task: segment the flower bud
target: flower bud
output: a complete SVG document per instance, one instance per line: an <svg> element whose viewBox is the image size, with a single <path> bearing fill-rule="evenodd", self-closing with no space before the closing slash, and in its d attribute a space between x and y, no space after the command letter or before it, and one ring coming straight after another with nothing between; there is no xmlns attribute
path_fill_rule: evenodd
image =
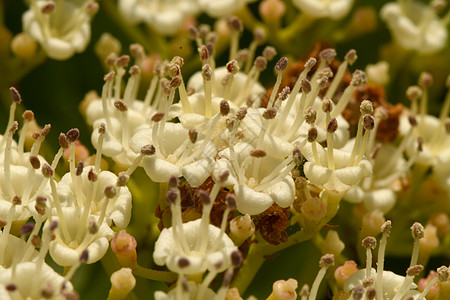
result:
<svg viewBox="0 0 450 300"><path fill-rule="evenodd" d="M111 241L111 248L119 262L123 267L129 267L133 269L137 263L137 255L136 251L137 243L134 237L126 232L125 230L121 230L118 234L115 235Z"/></svg>

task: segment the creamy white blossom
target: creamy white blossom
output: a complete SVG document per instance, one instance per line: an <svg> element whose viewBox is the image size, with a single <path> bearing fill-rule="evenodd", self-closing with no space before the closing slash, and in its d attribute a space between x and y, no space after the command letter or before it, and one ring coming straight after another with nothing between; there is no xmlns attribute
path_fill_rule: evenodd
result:
<svg viewBox="0 0 450 300"><path fill-rule="evenodd" d="M92 14L94 14L98 8L98 4L91 0L67 0L54 2L43 0L33 0L28 11L25 12L22 18L23 26L24 30L43 47L49 57L58 60L65 60L77 53L83 52L86 48L90 40L91 34L90 21Z"/></svg>
<svg viewBox="0 0 450 300"><path fill-rule="evenodd" d="M322 18L341 19L347 15L351 9L353 4L353 0L293 0L293 4L299 8L303 12L308 15L318 18Z"/></svg>
<svg viewBox="0 0 450 300"><path fill-rule="evenodd" d="M387 24L395 41L402 47L409 50L414 50L426 54L438 52L444 48L447 43L448 35L446 23L437 17L434 10L431 6L418 1L398 1L388 3L383 6L380 13L381 17Z"/></svg>
<svg viewBox="0 0 450 300"><path fill-rule="evenodd" d="M163 34L174 34L182 25L188 16L191 16L197 12L198 8L197 1L183 0L155 0L119 0L119 9L124 18L130 23L133 24L144 22L152 26L154 29Z"/></svg>

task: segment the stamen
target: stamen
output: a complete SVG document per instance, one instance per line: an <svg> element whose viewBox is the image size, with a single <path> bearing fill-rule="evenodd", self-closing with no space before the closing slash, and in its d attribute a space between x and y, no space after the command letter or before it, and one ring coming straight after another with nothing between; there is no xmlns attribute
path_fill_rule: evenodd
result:
<svg viewBox="0 0 450 300"><path fill-rule="evenodd" d="M11 167L10 169L12 157L11 156L11 150L12 138L15 132L17 131L18 127L18 123L17 121L13 121L11 126L9 127L5 137L2 139L6 139L6 144L4 152L4 160L3 164L5 177L4 178L5 182L6 192L7 199L13 197L14 193L11 182Z"/></svg>
<svg viewBox="0 0 450 300"><path fill-rule="evenodd" d="M134 172L141 162L144 157L154 155L156 152L156 150L154 146L152 145L146 145L141 148L141 152L139 156L136 158L132 164L125 173L125 175L129 177Z"/></svg>
<svg viewBox="0 0 450 300"><path fill-rule="evenodd" d="M212 96L212 90L211 92L212 86L211 80L212 78L212 71L211 67L207 64L205 64L202 69L203 84L204 88L205 104L205 115L208 119L211 118L212 112L211 108Z"/></svg>
<svg viewBox="0 0 450 300"><path fill-rule="evenodd" d="M327 254L323 256L322 256L320 260L319 265L321 268L318 273L313 283L309 296L308 300L315 300L317 296L318 289L321 282L325 275L326 271L329 267L334 265L334 255L332 254Z"/></svg>
<svg viewBox="0 0 450 300"><path fill-rule="evenodd" d="M239 72L239 64L236 60L232 60L226 64L226 68L228 72L227 80L226 81L224 99L230 100L231 90L232 85L234 80L234 75Z"/></svg>
<svg viewBox="0 0 450 300"><path fill-rule="evenodd" d="M29 123L33 121L34 119L34 113L30 110L26 110L22 115L22 116L24 119L24 123L20 133L20 136L18 145L17 149L18 147L19 156L22 157L24 152L24 145L27 134Z"/></svg>
<svg viewBox="0 0 450 300"><path fill-rule="evenodd" d="M411 232L412 236L414 239L414 243L413 250L411 258L410 267L411 267L417 264L420 246L420 239L424 238L425 229L424 228L420 223L416 222L411 227Z"/></svg>
<svg viewBox="0 0 450 300"><path fill-rule="evenodd" d="M372 259L372 251L376 246L376 239L370 235L362 240L362 245L366 250L366 271L365 278L367 279L371 277Z"/></svg>
<svg viewBox="0 0 450 300"><path fill-rule="evenodd" d="M128 81L124 92L123 101L129 105L131 105L133 100L136 98L136 95L138 91L139 82L141 70L140 69L137 65L133 65L129 70L129 73L131 76Z"/></svg>
<svg viewBox="0 0 450 300"><path fill-rule="evenodd" d="M407 88L406 93L407 98L411 101L411 112L414 116L415 115L418 113L418 107L417 101L422 95L422 89L418 86L411 86Z"/></svg>
<svg viewBox="0 0 450 300"><path fill-rule="evenodd" d="M356 51L352 48L346 55L343 63L341 63L338 69L335 77L331 83L329 87L325 96L326 97L332 98L334 95L340 82L341 82L343 76L349 64L351 65L355 62L357 58Z"/></svg>
<svg viewBox="0 0 450 300"><path fill-rule="evenodd" d="M266 34L264 29L260 27L258 27L254 29L253 34L253 40L250 44L248 50L249 56L248 54L247 64L246 64L244 72L247 73L249 72L251 67L251 63L249 62L253 61L256 49L258 45L262 45L265 42L266 38Z"/></svg>
<svg viewBox="0 0 450 300"><path fill-rule="evenodd" d="M286 69L288 63L288 59L286 57L282 57L277 63L275 67L275 70L277 74L277 79L271 94L267 107L268 109L272 107L275 100L275 97L278 92L279 87L281 83L283 71Z"/></svg>
<svg viewBox="0 0 450 300"><path fill-rule="evenodd" d="M129 149L128 126L128 107L126 103L124 101L120 100L115 100L114 103L115 108L120 112L121 122L122 143L122 145L126 151Z"/></svg>
<svg viewBox="0 0 450 300"><path fill-rule="evenodd" d="M389 237L391 229L391 222L392 221L388 220L381 227L381 229L382 237L379 243L377 263L377 276L375 286L376 290L377 300L383 300L383 279L384 263L385 251L387 243L387 238Z"/></svg>
<svg viewBox="0 0 450 300"><path fill-rule="evenodd" d="M299 295L301 296L301 300L307 300L307 298L309 295L309 286L306 284L304 284L301 289Z"/></svg>
<svg viewBox="0 0 450 300"><path fill-rule="evenodd" d="M122 56L118 58L115 62L117 75L115 78L114 94L114 98L116 99L120 99L121 91L121 87L122 79L126 71L125 72L125 67L129 64L130 58L128 55L122 55Z"/></svg>
<svg viewBox="0 0 450 300"><path fill-rule="evenodd" d="M336 117L342 113L345 108L348 104L355 89L360 86L366 83L368 81L364 72L360 70L355 70L352 76L352 79L349 86L347 86L333 111L331 115L331 117Z"/></svg>
<svg viewBox="0 0 450 300"><path fill-rule="evenodd" d="M397 291L396 295L394 296L393 300L400 300L408 290L415 276L419 274L423 269L423 265L415 265L408 268L406 274L407 272L407 275L404 279L401 286L400 287Z"/></svg>
<svg viewBox="0 0 450 300"><path fill-rule="evenodd" d="M232 17L228 20L228 24L232 32L231 32L230 53L229 60L231 60L235 59L237 51L239 47L239 36L240 34L243 30L243 25L239 18L235 17Z"/></svg>

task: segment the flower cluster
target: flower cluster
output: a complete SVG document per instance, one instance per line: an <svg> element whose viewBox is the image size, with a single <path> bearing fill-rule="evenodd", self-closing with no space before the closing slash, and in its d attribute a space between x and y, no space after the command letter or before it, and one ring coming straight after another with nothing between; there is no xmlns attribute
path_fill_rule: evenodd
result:
<svg viewBox="0 0 450 300"><path fill-rule="evenodd" d="M11 16L2 17L4 11L14 11L16 4L0 4L0 75L0 98L9 110L0 140L0 299L73 299L98 297L110 299L257 299L282 300L295 299L440 300L450 298L448 251L450 244L450 88L448 38L450 11L445 0L435 0L428 4L414 0L385 1L372 5L350 0L165 0L30 0L23 5L22 25L10 25ZM85 122L76 124L76 106ZM99 60L98 69L92 61L91 48ZM52 125L38 125L51 114ZM41 98L50 98L57 94L60 105ZM99 284L85 285L94 274ZM57 137L51 128L66 127ZM100 90L87 91L87 82ZM71 280L76 271L83 280Z"/></svg>

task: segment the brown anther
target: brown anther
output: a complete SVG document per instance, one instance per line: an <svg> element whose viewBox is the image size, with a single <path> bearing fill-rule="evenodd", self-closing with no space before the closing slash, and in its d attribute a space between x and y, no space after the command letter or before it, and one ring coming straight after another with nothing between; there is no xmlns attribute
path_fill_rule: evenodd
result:
<svg viewBox="0 0 450 300"><path fill-rule="evenodd" d="M222 100L220 103L220 107L219 105L221 115L223 116L227 116L228 115L230 111L230 107L228 102L226 100Z"/></svg>
<svg viewBox="0 0 450 300"><path fill-rule="evenodd" d="M52 12L53 12L53 11L55 7L55 3L53 2L47 2L46 4L42 6L41 11L44 14L48 14Z"/></svg>
<svg viewBox="0 0 450 300"><path fill-rule="evenodd" d="M181 77L180 76L176 76L174 77L173 77L169 84L169 85L171 89L175 89L179 87L181 85L182 81Z"/></svg>
<svg viewBox="0 0 450 300"><path fill-rule="evenodd" d="M390 220L387 221L382 225L380 230L381 232L381 233L389 235L392 227L392 224Z"/></svg>
<svg viewBox="0 0 450 300"><path fill-rule="evenodd" d="M276 117L277 113L277 112L276 108L272 107L271 107L267 109L262 113L262 117L267 120L274 119Z"/></svg>
<svg viewBox="0 0 450 300"><path fill-rule="evenodd" d="M141 149L140 151L142 155L144 155L148 156L152 155L156 153L156 150L154 146L150 144L146 145L144 145Z"/></svg>
<svg viewBox="0 0 450 300"><path fill-rule="evenodd" d="M94 168L91 168L88 173L88 176L87 177L90 182L96 182L98 180L98 176L94 170Z"/></svg>
<svg viewBox="0 0 450 300"><path fill-rule="evenodd" d="M264 29L260 27L256 27L253 32L254 41L258 44L260 45L264 43L266 40L266 33Z"/></svg>
<svg viewBox="0 0 450 300"><path fill-rule="evenodd" d="M419 274L423 269L423 266L421 265L414 265L416 266L409 267L406 272L407 276L415 276Z"/></svg>
<svg viewBox="0 0 450 300"><path fill-rule="evenodd" d="M9 132L12 134L13 134L17 131L18 127L18 123L19 122L15 121L11 124L13 125L9 128Z"/></svg>
<svg viewBox="0 0 450 300"><path fill-rule="evenodd" d="M319 262L319 266L322 268L327 268L334 265L334 255L332 254L326 254L322 256Z"/></svg>
<svg viewBox="0 0 450 300"><path fill-rule="evenodd" d="M232 30L239 32L242 32L243 28L243 25L240 19L234 16L233 16L228 19L228 24Z"/></svg>
<svg viewBox="0 0 450 300"><path fill-rule="evenodd" d="M321 106L323 111L323 112L328 113L330 113L331 112L333 108L333 104L332 100L328 97L326 97L323 101Z"/></svg>
<svg viewBox="0 0 450 300"><path fill-rule="evenodd" d="M257 71L262 71L266 69L267 65L267 59L261 56L259 56L255 59L254 64L254 66Z"/></svg>
<svg viewBox="0 0 450 300"><path fill-rule="evenodd" d="M356 286L353 290L352 294L353 298L353 299L357 300L361 300L362 299L364 295L364 291L365 291L363 286Z"/></svg>
<svg viewBox="0 0 450 300"><path fill-rule="evenodd" d="M202 204L205 205L209 205L211 203L211 199L208 193L207 192L203 190L199 190L198 192L198 196L201 201Z"/></svg>
<svg viewBox="0 0 450 300"><path fill-rule="evenodd" d="M92 235L96 234L98 232L99 228L97 224L93 219L89 224L88 227L88 232Z"/></svg>
<svg viewBox="0 0 450 300"><path fill-rule="evenodd" d="M114 104L115 108L121 112L126 112L128 109L128 107L125 102L119 99L118 99L114 101Z"/></svg>
<svg viewBox="0 0 450 300"><path fill-rule="evenodd" d="M113 71L110 72L104 76L104 81L111 81L113 80L115 76L115 72Z"/></svg>
<svg viewBox="0 0 450 300"><path fill-rule="evenodd" d="M424 236L425 230L421 223L415 222L411 227L411 233L413 238L416 239L422 239Z"/></svg>
<svg viewBox="0 0 450 300"><path fill-rule="evenodd" d="M411 126L416 127L418 124L417 120L413 114L409 114L408 116L408 120Z"/></svg>
<svg viewBox="0 0 450 300"><path fill-rule="evenodd" d="M277 54L277 52L275 48L268 46L264 48L262 53L264 58L268 61L271 61Z"/></svg>
<svg viewBox="0 0 450 300"><path fill-rule="evenodd" d="M301 152L299 148L295 147L293 151L293 160L295 165L300 165L303 159L302 153Z"/></svg>
<svg viewBox="0 0 450 300"><path fill-rule="evenodd" d="M70 129L66 134L67 141L70 143L72 143L74 142L79 138L80 132L78 128L72 128L74 129Z"/></svg>
<svg viewBox="0 0 450 300"><path fill-rule="evenodd" d="M421 152L423 151L423 139L420 135L417 139L418 144L417 149L420 153Z"/></svg>
<svg viewBox="0 0 450 300"><path fill-rule="evenodd" d="M316 128L315 127L311 127L308 131L308 142L312 143L312 142L316 141L318 134L318 132Z"/></svg>
<svg viewBox="0 0 450 300"><path fill-rule="evenodd" d="M276 63L275 67L275 71L277 72L281 72L285 70L287 66L288 62L288 61L287 57L282 57L282 59L281 57L277 63Z"/></svg>
<svg viewBox="0 0 450 300"><path fill-rule="evenodd" d="M345 60L351 65L355 62L358 57L357 58L357 54L355 50L354 49L350 49L352 50L349 50L345 56Z"/></svg>
<svg viewBox="0 0 450 300"><path fill-rule="evenodd" d="M336 131L338 128L338 123L336 119L337 118L332 118L328 124L327 127L327 131L328 133L332 133L336 132Z"/></svg>
<svg viewBox="0 0 450 300"><path fill-rule="evenodd" d="M212 69L209 64L204 64L202 68L202 76L205 81L211 81L212 77L213 74Z"/></svg>
<svg viewBox="0 0 450 300"><path fill-rule="evenodd" d="M238 62L235 60L231 60L226 64L226 68L228 72L229 73L233 74L233 75L237 73L240 69Z"/></svg>
<svg viewBox="0 0 450 300"><path fill-rule="evenodd" d="M33 235L31 238L31 244L36 248L40 248L42 246L42 242L41 238L37 235Z"/></svg>
<svg viewBox="0 0 450 300"><path fill-rule="evenodd" d="M239 267L242 263L243 259L243 257L240 251L238 250L234 251L233 251L231 255L231 261L234 268L235 268Z"/></svg>
<svg viewBox="0 0 450 300"><path fill-rule="evenodd" d="M87 249L85 249L85 251L84 249L80 255L79 262L82 264L86 264L88 260L89 256L89 253Z"/></svg>
<svg viewBox="0 0 450 300"><path fill-rule="evenodd" d="M79 161L77 166L76 173L75 172L76 176L80 176L82 174L84 166L84 163L81 161Z"/></svg>
<svg viewBox="0 0 450 300"><path fill-rule="evenodd" d="M421 97L422 95L422 89L418 86L411 86L407 88L406 93L407 98L411 101L415 101Z"/></svg>
<svg viewBox="0 0 450 300"><path fill-rule="evenodd" d="M118 68L122 68L125 67L129 64L130 58L128 55L124 55L120 56L115 62L115 64Z"/></svg>
<svg viewBox="0 0 450 300"><path fill-rule="evenodd" d="M160 122L163 118L165 114L164 112L157 112L152 116L151 120L154 122Z"/></svg>
<svg viewBox="0 0 450 300"><path fill-rule="evenodd" d="M426 89L428 88L432 85L433 81L433 78L431 74L427 72L422 72L420 75L418 83L420 87L424 88L422 89Z"/></svg>
<svg viewBox="0 0 450 300"><path fill-rule="evenodd" d="M29 234L33 231L34 227L34 223L30 223L29 222L25 223L25 224L21 226L19 230L21 235L25 235Z"/></svg>
<svg viewBox="0 0 450 300"><path fill-rule="evenodd" d="M366 75L363 71L359 70L355 70L353 74L352 75L352 79L350 84L355 87L357 87L367 83L367 80Z"/></svg>
<svg viewBox="0 0 450 300"><path fill-rule="evenodd" d="M377 241L376 241L375 237L371 236L367 236L362 240L362 244L361 244L364 248L369 249L374 249L376 246Z"/></svg>
<svg viewBox="0 0 450 300"><path fill-rule="evenodd" d="M130 66L129 73L131 76L136 76L140 74L141 72L140 68L136 65L133 65L131 68Z"/></svg>
<svg viewBox="0 0 450 300"><path fill-rule="evenodd" d="M168 187L171 188L177 188L178 184L178 178L175 176L171 176L169 179L168 183Z"/></svg>
<svg viewBox="0 0 450 300"><path fill-rule="evenodd" d="M255 150L251 150L250 153L251 156L257 158L261 158L266 156L266 151L259 149L253 149Z"/></svg>
<svg viewBox="0 0 450 300"><path fill-rule="evenodd" d="M205 62L206 61L207 61L209 57L209 53L207 47L204 45L202 45L199 49L199 53L201 61Z"/></svg>
<svg viewBox="0 0 450 300"><path fill-rule="evenodd" d="M315 123L317 114L313 107L309 107L306 112L305 115L305 120L307 124L313 125Z"/></svg>
<svg viewBox="0 0 450 300"><path fill-rule="evenodd" d="M68 143L66 135L64 133L60 133L59 138L59 144L61 148L65 149L69 148L69 143Z"/></svg>
<svg viewBox="0 0 450 300"><path fill-rule="evenodd" d="M20 205L22 204L21 197L22 196L16 195L15 195L12 200L12 204L15 205Z"/></svg>
<svg viewBox="0 0 450 300"><path fill-rule="evenodd" d="M16 103L21 103L22 101L21 96L17 89L14 87L10 87L10 91L12 98L12 100Z"/></svg>
<svg viewBox="0 0 450 300"><path fill-rule="evenodd" d="M129 49L132 56L137 59L141 59L145 57L145 52L144 48L141 44L137 43L134 43L130 45Z"/></svg>
<svg viewBox="0 0 450 300"><path fill-rule="evenodd" d="M117 179L116 185L119 187L127 186L126 185L129 179L129 176L125 173L127 172L120 172Z"/></svg>
<svg viewBox="0 0 450 300"><path fill-rule="evenodd" d="M229 172L228 170L224 170L226 171L222 172L222 174L220 174L219 178L218 178L220 182L224 183L228 178L230 173Z"/></svg>
<svg viewBox="0 0 450 300"><path fill-rule="evenodd" d="M50 165L46 164L44 164L41 169L41 171L43 175L45 178L49 178L53 176L54 172Z"/></svg>
<svg viewBox="0 0 450 300"><path fill-rule="evenodd" d="M291 90L289 90L291 89L287 86L282 89L282 90L278 95L278 101L285 101L289 95Z"/></svg>
<svg viewBox="0 0 450 300"><path fill-rule="evenodd" d="M232 210L236 209L236 200L234 195L232 194L227 194L226 198L226 202L229 209Z"/></svg>
<svg viewBox="0 0 450 300"><path fill-rule="evenodd" d="M117 193L117 191L115 187L111 185L110 185L106 187L105 186L104 192L105 196L109 199L111 199L115 197L116 197Z"/></svg>
<svg viewBox="0 0 450 300"><path fill-rule="evenodd" d="M26 121L30 121L34 120L34 113L30 110L26 110L22 115L22 116Z"/></svg>
<svg viewBox="0 0 450 300"><path fill-rule="evenodd" d="M181 257L178 261L178 265L180 268L184 268L190 265L190 261L186 258L185 257Z"/></svg>
<svg viewBox="0 0 450 300"><path fill-rule="evenodd" d="M373 130L373 129L375 126L375 121L373 117L373 116L366 114L363 118L363 123L364 129L369 130Z"/></svg>
<svg viewBox="0 0 450 300"><path fill-rule="evenodd" d="M241 107L236 114L236 118L239 120L243 120L247 113L247 107Z"/></svg>
<svg viewBox="0 0 450 300"><path fill-rule="evenodd" d="M330 64L335 58L337 54L334 48L328 48L323 50L319 53L319 59L324 61L328 64Z"/></svg>
<svg viewBox="0 0 450 300"><path fill-rule="evenodd" d="M302 92L306 94L310 93L312 89L312 87L310 81L307 79L305 78L301 80L301 84Z"/></svg>
<svg viewBox="0 0 450 300"><path fill-rule="evenodd" d="M307 61L304 66L306 70L307 69L311 69L316 65L317 61L317 59L313 57L310 57Z"/></svg>
<svg viewBox="0 0 450 300"><path fill-rule="evenodd" d="M40 165L40 161L38 157L34 155L31 155L29 158L30 163L33 168L35 169L39 169L41 164Z"/></svg>

